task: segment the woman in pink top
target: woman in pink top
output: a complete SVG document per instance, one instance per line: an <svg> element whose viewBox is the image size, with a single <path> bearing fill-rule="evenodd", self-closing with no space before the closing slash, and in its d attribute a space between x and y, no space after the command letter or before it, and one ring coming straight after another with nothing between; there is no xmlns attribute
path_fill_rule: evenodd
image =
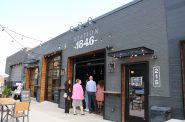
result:
<svg viewBox="0 0 185 122"><path fill-rule="evenodd" d="M96 90L96 98L97 104L99 109L101 109L103 101L104 101L104 91L103 93L104 89L104 84L103 80L100 80L97 85Z"/></svg>
<svg viewBox="0 0 185 122"><path fill-rule="evenodd" d="M76 113L76 107L79 106L80 106L81 114L82 115L84 115L82 101L84 98L84 93L83 89L81 85L81 80L79 79L77 79L75 84L73 86L73 91L72 95L73 103L72 103L74 115L78 115Z"/></svg>

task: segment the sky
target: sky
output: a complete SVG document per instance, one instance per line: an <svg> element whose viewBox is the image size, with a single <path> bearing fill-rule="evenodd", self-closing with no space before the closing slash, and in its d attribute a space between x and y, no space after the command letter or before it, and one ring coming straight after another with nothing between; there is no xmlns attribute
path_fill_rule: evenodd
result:
<svg viewBox="0 0 185 122"><path fill-rule="evenodd" d="M45 42L69 30L71 25L72 26L76 27L79 22L86 23L89 17L93 19L121 6L133 0L0 0L0 25L4 27L5 31L0 27L0 75L5 75L5 68L6 58L20 50L24 47L28 47L32 48L40 44L41 40L42 41ZM36 41L31 39L26 38L23 36L27 36L36 39L40 41ZM8 30L9 29L21 34L21 35L16 34ZM17 40L20 44L16 43Z"/></svg>

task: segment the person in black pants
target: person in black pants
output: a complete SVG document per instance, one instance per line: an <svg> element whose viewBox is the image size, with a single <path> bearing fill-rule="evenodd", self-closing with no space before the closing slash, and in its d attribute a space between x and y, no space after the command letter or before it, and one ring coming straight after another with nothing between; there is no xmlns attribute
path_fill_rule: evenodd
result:
<svg viewBox="0 0 185 122"><path fill-rule="evenodd" d="M70 106L71 102L72 90L72 84L70 80L67 80L64 85L65 85L65 95L66 93L65 100L65 113L69 113L69 111L71 104Z"/></svg>

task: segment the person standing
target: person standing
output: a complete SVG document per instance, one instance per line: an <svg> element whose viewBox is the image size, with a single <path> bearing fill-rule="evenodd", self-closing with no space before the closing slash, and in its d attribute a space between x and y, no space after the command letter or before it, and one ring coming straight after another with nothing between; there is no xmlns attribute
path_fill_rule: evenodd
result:
<svg viewBox="0 0 185 122"><path fill-rule="evenodd" d="M72 114L77 115L76 112L76 107L79 106L80 106L81 114L82 115L84 115L83 108L82 100L84 99L84 93L83 89L81 85L81 80L80 79L76 79L76 82L73 86L73 90L72 94L73 104L72 102L73 107L73 111L74 113Z"/></svg>
<svg viewBox="0 0 185 122"><path fill-rule="evenodd" d="M72 93L72 85L71 80L66 80L64 84L65 86L65 91L66 95L65 100L65 113L69 113L70 106Z"/></svg>
<svg viewBox="0 0 185 122"><path fill-rule="evenodd" d="M104 99L104 84L103 80L100 80L97 85L96 95L96 99L98 107L99 110L100 108L101 110L102 106Z"/></svg>
<svg viewBox="0 0 185 122"><path fill-rule="evenodd" d="M91 76L90 75L89 80L86 85L86 89L88 96L88 101L89 113L92 113L94 109L95 112L96 110L96 99L95 95L96 91L96 83L97 82L93 81L93 76ZM93 105L93 109L92 107Z"/></svg>
<svg viewBox="0 0 185 122"><path fill-rule="evenodd" d="M88 101L88 97L86 89L85 90L85 104L86 108L84 110L88 112L89 112ZM85 88L86 86L88 80L86 80L86 81Z"/></svg>

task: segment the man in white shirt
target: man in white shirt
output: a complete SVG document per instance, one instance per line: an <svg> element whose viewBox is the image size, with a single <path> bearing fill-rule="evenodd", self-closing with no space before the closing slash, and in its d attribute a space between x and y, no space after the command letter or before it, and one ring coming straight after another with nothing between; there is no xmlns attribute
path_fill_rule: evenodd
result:
<svg viewBox="0 0 185 122"><path fill-rule="evenodd" d="M96 89L96 83L97 82L93 81L93 76L91 76L90 75L89 80L86 85L86 89L88 96L88 102L89 112L91 113L93 110L96 111L96 95L95 97ZM93 109L92 107L93 104Z"/></svg>

